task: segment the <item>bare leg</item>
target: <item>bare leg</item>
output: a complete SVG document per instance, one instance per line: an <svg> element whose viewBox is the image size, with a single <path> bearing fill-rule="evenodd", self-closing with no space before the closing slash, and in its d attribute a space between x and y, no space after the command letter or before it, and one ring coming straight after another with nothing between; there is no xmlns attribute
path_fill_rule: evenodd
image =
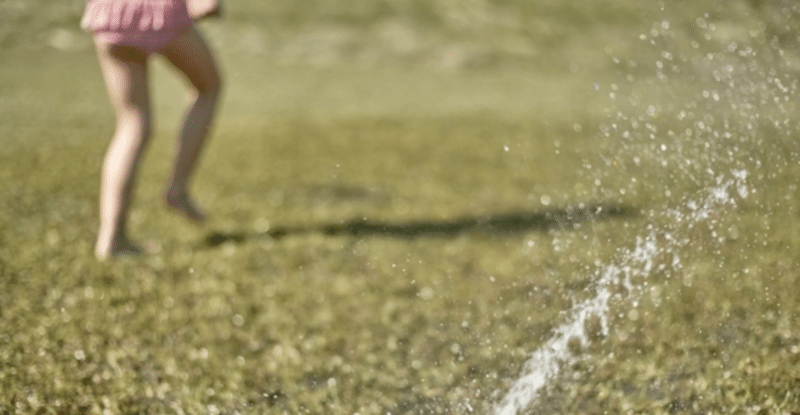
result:
<svg viewBox="0 0 800 415"><path fill-rule="evenodd" d="M190 28L159 52L168 62L185 75L193 89L193 103L186 117L180 133L171 179L165 194L165 203L189 219L198 222L205 219L205 215L193 202L188 193L189 181L193 172L209 130L216 108L220 91L220 77L212 54L207 45L195 28Z"/></svg>
<svg viewBox="0 0 800 415"><path fill-rule="evenodd" d="M116 117L116 129L103 161L100 195L100 225L94 253L100 258L123 254L135 254L141 252L139 248L126 237L126 225L136 174L140 159L150 136L150 108L147 84L147 56L134 48L97 43L96 47L101 69Z"/></svg>

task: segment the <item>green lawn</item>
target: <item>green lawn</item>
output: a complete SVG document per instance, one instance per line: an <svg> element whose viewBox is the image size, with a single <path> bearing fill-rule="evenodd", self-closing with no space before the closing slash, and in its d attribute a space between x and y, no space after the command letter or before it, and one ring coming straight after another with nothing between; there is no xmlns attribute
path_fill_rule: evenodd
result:
<svg viewBox="0 0 800 415"><path fill-rule="evenodd" d="M591 5L550 1L405 1L231 2L226 21L202 23L225 71L225 101L193 189L213 216L207 226L194 227L166 213L159 202L184 102L181 85L160 61L152 62L156 133L142 170L130 230L154 253L102 263L93 258L100 162L114 125L89 39L75 29L83 2L0 1L0 87L0 413L443 414L493 413L525 371L525 363L605 289L611 296L598 313L580 318L584 341L570 340L568 357L520 413L800 413L799 190L796 51L786 48L780 15L754 11L748 2L647 5L625 0L602 0ZM603 277L615 270L630 280Z"/></svg>

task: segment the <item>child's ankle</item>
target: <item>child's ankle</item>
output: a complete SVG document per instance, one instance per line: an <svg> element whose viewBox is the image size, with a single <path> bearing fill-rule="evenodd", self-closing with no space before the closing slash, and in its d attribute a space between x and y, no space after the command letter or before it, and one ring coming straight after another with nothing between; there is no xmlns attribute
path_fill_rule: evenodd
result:
<svg viewBox="0 0 800 415"><path fill-rule="evenodd" d="M201 209L197 207L192 199L185 190L175 190L174 188L170 188L165 195L165 204L170 208L176 211L193 222L201 222L205 220L205 214Z"/></svg>

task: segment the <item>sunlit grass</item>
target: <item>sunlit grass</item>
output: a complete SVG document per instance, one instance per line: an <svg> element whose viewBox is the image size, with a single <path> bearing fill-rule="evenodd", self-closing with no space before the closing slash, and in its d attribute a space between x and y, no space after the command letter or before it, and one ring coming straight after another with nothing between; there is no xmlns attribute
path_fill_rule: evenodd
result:
<svg viewBox="0 0 800 415"><path fill-rule="evenodd" d="M481 25L469 7L445 1L415 6L405 2L359 2L350 9L335 1L305 11L297 2L232 3L229 21L207 26L227 76L225 103L193 189L213 214L209 225L196 229L165 212L159 203L183 106L180 85L159 62L153 66L156 133L143 167L130 229L154 254L102 263L93 258L99 165L114 124L91 50L64 52L16 41L0 53L0 303L0 413L283 413L287 414L488 413L518 377L528 356L550 337L572 307L593 295L598 272L622 261L638 239L655 232L661 251L654 261L665 266L635 281L646 288L638 299L623 295L611 304L609 335L581 347L579 362L552 381L530 413L788 413L799 410L797 318L798 178L796 131L775 119L797 120L793 108L738 95L757 107L740 113L701 94L715 85L707 62L688 60L665 82L656 78L653 57L715 51L741 28L754 45L766 37L741 3L706 15L723 29L694 49L684 28L698 23L690 6L668 16L677 38L650 44L651 20L663 29L657 10L615 1L582 8L551 1L526 4L469 2L475 10L490 9L495 17L516 9L519 19L549 20L559 33L546 32L544 23L502 28L496 19L470 34L459 24ZM504 29L515 36L546 35L539 58L486 61L484 66L444 67L409 58L406 65L363 64L354 53L327 65L289 64L228 42L248 29L258 15L280 20L278 37L318 21L369 31L374 21L390 17L410 22L437 45L486 33L499 40ZM710 218L689 221L690 206L733 169L747 170L748 195L715 207ZM733 139L679 138L707 114L715 116L717 130L737 134ZM55 24L51 5L31 1L14 16L48 9L37 23L21 30L46 34ZM623 33L631 38L596 51L596 45ZM690 102L697 118L677 118ZM779 77L791 78L785 67L775 65ZM648 115L649 103L658 103L658 114ZM671 246L667 235L689 241ZM644 116L641 129L629 121Z"/></svg>

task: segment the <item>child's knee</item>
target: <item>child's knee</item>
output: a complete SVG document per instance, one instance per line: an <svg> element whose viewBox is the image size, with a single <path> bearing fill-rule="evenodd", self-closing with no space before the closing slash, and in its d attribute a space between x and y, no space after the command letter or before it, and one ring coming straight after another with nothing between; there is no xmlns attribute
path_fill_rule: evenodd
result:
<svg viewBox="0 0 800 415"><path fill-rule="evenodd" d="M152 123L149 117L136 114L128 114L120 117L118 121L118 129L124 131L124 134L144 144L148 141L152 134L153 128Z"/></svg>
<svg viewBox="0 0 800 415"><path fill-rule="evenodd" d="M199 65L202 69L189 77L193 87L198 94L211 97L215 97L220 94L222 87L222 78L218 68L212 57L209 56L208 60L204 61Z"/></svg>
<svg viewBox="0 0 800 415"><path fill-rule="evenodd" d="M198 93L216 98L220 95L222 88L222 81L221 76L218 71L215 69L206 76L202 84L197 86Z"/></svg>

